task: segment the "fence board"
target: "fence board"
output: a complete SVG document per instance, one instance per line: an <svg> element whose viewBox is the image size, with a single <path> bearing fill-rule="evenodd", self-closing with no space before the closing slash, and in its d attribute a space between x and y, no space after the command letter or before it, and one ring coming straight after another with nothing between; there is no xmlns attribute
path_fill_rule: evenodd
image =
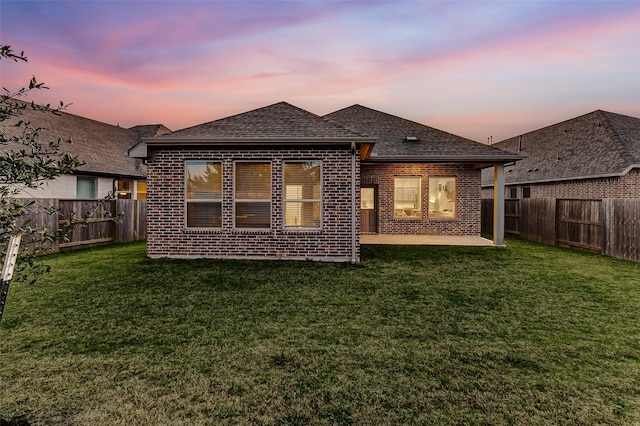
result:
<svg viewBox="0 0 640 426"><path fill-rule="evenodd" d="M49 252L55 252L72 248L112 242L122 242L137 241L146 239L146 200L110 200L102 203L101 207L86 220L83 219L86 213L100 205L100 200L83 200L33 199L37 207L25 218L33 227L46 228L52 233L61 227L72 218L78 223L68 235L66 240L57 241L55 245L50 247L40 247L37 242L26 241L23 245L28 245L30 249L41 248ZM47 214L43 208L52 208L59 213ZM121 216L119 221L111 220L119 216Z"/></svg>
<svg viewBox="0 0 640 426"><path fill-rule="evenodd" d="M604 199L602 207L603 216L607 225L604 229L604 240L603 250L605 254L620 258L640 261L640 199Z"/></svg>
<svg viewBox="0 0 640 426"><path fill-rule="evenodd" d="M558 199L556 207L556 240L558 245L573 246L599 252L602 252L603 244L603 231L601 215L601 206L602 200L568 199Z"/></svg>
<svg viewBox="0 0 640 426"><path fill-rule="evenodd" d="M640 261L640 199L565 199L544 198L538 199L505 200L505 212L509 210L512 220L519 219L517 224L510 222L505 217L505 232L517 230L521 238L548 244L568 246L599 252L611 256L631 260ZM492 232L493 199L482 199L482 232ZM520 207L514 207L515 202Z"/></svg>
<svg viewBox="0 0 640 426"><path fill-rule="evenodd" d="M556 200L553 198L527 198L529 199L515 200L520 202L521 206L521 222L520 226L521 230L520 236L526 239L547 244L555 244L556 239L555 230L555 224L556 210L555 206Z"/></svg>

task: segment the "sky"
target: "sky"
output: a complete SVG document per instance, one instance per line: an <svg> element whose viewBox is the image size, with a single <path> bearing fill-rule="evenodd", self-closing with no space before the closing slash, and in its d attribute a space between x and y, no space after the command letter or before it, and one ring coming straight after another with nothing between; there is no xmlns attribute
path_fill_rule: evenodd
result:
<svg viewBox="0 0 640 426"><path fill-rule="evenodd" d="M0 1L0 43L26 53L28 63L0 60L0 86L12 91L27 84L32 75L50 87L29 98L43 103L70 103L67 112L124 127L159 123L176 130L283 101L322 115L357 103L484 143L495 142L600 109L640 117L640 1L361 1L89 1Z"/></svg>

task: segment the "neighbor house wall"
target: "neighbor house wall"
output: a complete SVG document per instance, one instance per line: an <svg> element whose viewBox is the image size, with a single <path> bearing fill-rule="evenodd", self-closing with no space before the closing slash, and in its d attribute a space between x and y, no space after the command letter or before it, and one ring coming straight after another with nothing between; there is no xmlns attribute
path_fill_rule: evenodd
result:
<svg viewBox="0 0 640 426"><path fill-rule="evenodd" d="M474 169L471 165L453 164L370 163L362 165L361 185L378 185L378 234L385 234L450 235L480 235L481 229L481 208L480 193L481 173L479 169ZM394 218L394 180L395 176L422 176L422 218ZM455 218L430 218L428 212L429 190L428 183L429 177L455 176L457 180L457 189L456 198L457 202Z"/></svg>
<svg viewBox="0 0 640 426"><path fill-rule="evenodd" d="M21 190L17 197L26 198L34 198L41 199L45 198L66 199L73 199L77 198L77 175L63 175L51 180L46 181L38 188L26 188ZM114 178L106 177L90 177L95 179L95 198L104 198L114 190ZM81 175L79 177L89 177Z"/></svg>
<svg viewBox="0 0 640 426"><path fill-rule="evenodd" d="M623 176L591 179L565 181L542 183L535 183L523 185L505 185L505 196L509 199L509 188L513 187L517 187L518 198L522 198L522 186L530 186L531 190L531 198L593 198L597 199L606 198L640 198L640 169L633 169ZM482 198L493 198L493 188L483 188Z"/></svg>
<svg viewBox="0 0 640 426"><path fill-rule="evenodd" d="M334 261L359 261L359 243L353 237L358 235L359 215L355 214L355 235L352 229L352 155L349 149L329 148L288 149L284 147L251 151L175 148L156 150L150 147L151 159L148 168L148 205L147 252L150 257L185 257L273 259L308 259ZM322 193L321 197L322 223L320 229L299 230L284 227L283 186L283 162L302 160L322 160ZM271 229L235 229L233 213L233 162L246 160L261 161L271 161L272 171ZM184 165L187 160L222 161L223 171L222 229L187 229L185 222L185 188ZM354 161L356 204L359 202L359 161ZM360 158L357 151L354 158Z"/></svg>

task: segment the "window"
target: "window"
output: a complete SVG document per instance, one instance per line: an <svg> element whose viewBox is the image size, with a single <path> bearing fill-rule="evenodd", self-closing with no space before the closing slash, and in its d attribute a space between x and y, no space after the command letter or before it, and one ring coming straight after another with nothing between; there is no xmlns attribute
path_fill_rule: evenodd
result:
<svg viewBox="0 0 640 426"><path fill-rule="evenodd" d="M116 195L118 199L131 199L132 195L133 181L129 180L117 180L116 185Z"/></svg>
<svg viewBox="0 0 640 426"><path fill-rule="evenodd" d="M321 219L321 165L320 161L310 161L306 162L292 162L284 164L284 187L285 191L284 198L285 227L290 228L319 228Z"/></svg>
<svg viewBox="0 0 640 426"><path fill-rule="evenodd" d="M185 165L186 183L186 209L187 213L186 222L186 226L190 228L220 228L222 225L222 164L219 162L195 161L187 161Z"/></svg>
<svg viewBox="0 0 640 426"><path fill-rule="evenodd" d="M76 193L77 198L95 198L95 178L77 177L76 184Z"/></svg>
<svg viewBox="0 0 640 426"><path fill-rule="evenodd" d="M525 198L531 198L531 186L523 186L522 189L522 197Z"/></svg>
<svg viewBox="0 0 640 426"><path fill-rule="evenodd" d="M429 177L429 217L434 218L454 218L456 214L456 177Z"/></svg>
<svg viewBox="0 0 640 426"><path fill-rule="evenodd" d="M421 177L396 177L394 184L394 217L398 218L417 217L421 217Z"/></svg>
<svg viewBox="0 0 640 426"><path fill-rule="evenodd" d="M513 187L509 187L509 198L512 199L517 199L518 197L518 188L515 186L511 186Z"/></svg>
<svg viewBox="0 0 640 426"><path fill-rule="evenodd" d="M235 167L234 202L235 210L235 228L271 228L271 163L245 162L236 162Z"/></svg>
<svg viewBox="0 0 640 426"><path fill-rule="evenodd" d="M142 200L147 199L147 183L143 181L137 181L136 184L136 199Z"/></svg>

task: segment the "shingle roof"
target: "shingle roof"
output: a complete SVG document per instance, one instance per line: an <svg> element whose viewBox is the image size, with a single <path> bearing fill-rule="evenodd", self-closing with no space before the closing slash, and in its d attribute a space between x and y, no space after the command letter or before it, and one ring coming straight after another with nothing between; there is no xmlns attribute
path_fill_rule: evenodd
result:
<svg viewBox="0 0 640 426"><path fill-rule="evenodd" d="M507 152L409 120L359 105L354 105L326 115L325 118L358 132L377 138L370 160L384 161L399 160L432 161L505 162L520 158L517 154ZM407 140L414 137L418 140Z"/></svg>
<svg viewBox="0 0 640 426"><path fill-rule="evenodd" d="M20 120L30 122L33 127L43 128L40 135L39 141L43 142L54 141L59 139L66 140L71 138L72 144L61 144L62 150L72 155L76 155L86 164L78 168L79 171L100 174L131 177L146 177L146 167L141 160L128 157L127 150L138 142L138 133L134 130L119 127L64 112L57 115L49 112L35 111L28 107L21 111L21 116L0 122L0 127L4 133L11 136L16 134L21 130L13 125ZM0 147L0 152L6 152L11 146L5 145Z"/></svg>
<svg viewBox="0 0 640 426"><path fill-rule="evenodd" d="M166 134L171 133L171 130L165 126L161 124L154 124L150 125L139 125L129 128L130 130L134 130L137 134L140 139L143 138L158 136Z"/></svg>
<svg viewBox="0 0 640 426"><path fill-rule="evenodd" d="M180 130L154 138L155 143L164 139L177 140L248 139L272 139L276 138L289 139L322 138L341 138L350 139L364 138L364 136L327 120L319 116L285 102L280 102L275 104Z"/></svg>
<svg viewBox="0 0 640 426"><path fill-rule="evenodd" d="M500 148L519 153L527 158L506 169L505 180L507 184L529 183L623 175L632 167L640 167L640 118L599 110L505 140L493 145ZM488 185L492 182L491 177L483 174L483 184Z"/></svg>

